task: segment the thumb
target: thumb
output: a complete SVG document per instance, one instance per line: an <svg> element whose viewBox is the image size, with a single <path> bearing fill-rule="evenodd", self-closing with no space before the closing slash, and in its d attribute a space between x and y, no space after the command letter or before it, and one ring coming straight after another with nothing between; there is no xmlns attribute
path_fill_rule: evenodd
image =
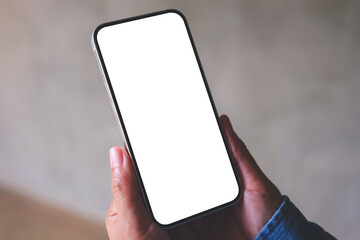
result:
<svg viewBox="0 0 360 240"><path fill-rule="evenodd" d="M223 129L225 136L233 156L235 163L236 169L238 173L244 188L248 190L256 190L263 186L267 181L269 181L259 167L249 151L243 141L238 137L234 131L231 123L227 115L221 115L220 118L221 125Z"/></svg>
<svg viewBox="0 0 360 240"><path fill-rule="evenodd" d="M161 230L152 221L147 211L143 202L139 187L129 155L123 148L116 146L111 148L109 152L111 169L111 187L113 195L113 200L115 204L119 223L119 231L122 236L118 239L136 239L141 238L149 234L152 235L155 230Z"/></svg>

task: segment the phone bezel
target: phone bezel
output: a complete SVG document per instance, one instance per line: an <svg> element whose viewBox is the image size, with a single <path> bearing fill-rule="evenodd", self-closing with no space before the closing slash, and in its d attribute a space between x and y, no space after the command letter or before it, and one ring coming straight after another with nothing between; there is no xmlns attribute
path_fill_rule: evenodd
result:
<svg viewBox="0 0 360 240"><path fill-rule="evenodd" d="M126 147L133 163L136 175L137 176L145 204L153 220L163 228L168 228L173 227L214 212L230 206L237 202L242 197L242 187L235 166L233 157L230 151L230 148L219 121L219 117L205 76L189 27L186 18L180 11L173 9L169 9L167 10L159 11L151 13L104 23L96 27L92 35L92 47L97 59L103 80L115 115L117 123L122 133ZM123 23L159 15L168 13L177 13L183 20L197 61L208 96L210 100L213 111L224 142L227 153L239 188L238 195L233 200L223 204L180 220L174 222L170 224L163 224L157 221L152 211L150 203L148 198L146 192L133 152L131 145L122 117L111 83L101 52L97 39L97 34L102 28Z"/></svg>

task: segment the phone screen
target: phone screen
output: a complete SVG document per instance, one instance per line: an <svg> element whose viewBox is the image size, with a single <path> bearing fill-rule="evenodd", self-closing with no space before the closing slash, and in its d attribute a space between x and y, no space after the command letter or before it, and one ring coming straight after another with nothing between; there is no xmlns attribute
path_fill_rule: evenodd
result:
<svg viewBox="0 0 360 240"><path fill-rule="evenodd" d="M160 225L170 225L210 211L235 201L239 195L239 187L230 158L219 127L215 110L193 46L185 20L179 12L168 11L151 15L100 25L94 33L94 40L112 95L131 156L135 164L146 201L153 217Z"/></svg>

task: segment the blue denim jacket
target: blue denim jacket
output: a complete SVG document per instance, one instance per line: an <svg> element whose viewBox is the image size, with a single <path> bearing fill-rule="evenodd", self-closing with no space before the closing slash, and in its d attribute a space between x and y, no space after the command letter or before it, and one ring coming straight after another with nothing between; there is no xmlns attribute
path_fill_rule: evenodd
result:
<svg viewBox="0 0 360 240"><path fill-rule="evenodd" d="M331 240L336 239L318 225L314 223L308 221L295 205L293 204L287 196L284 196L284 200L279 208L254 239L255 240L275 239L280 240L302 240L306 239L327 240Z"/></svg>

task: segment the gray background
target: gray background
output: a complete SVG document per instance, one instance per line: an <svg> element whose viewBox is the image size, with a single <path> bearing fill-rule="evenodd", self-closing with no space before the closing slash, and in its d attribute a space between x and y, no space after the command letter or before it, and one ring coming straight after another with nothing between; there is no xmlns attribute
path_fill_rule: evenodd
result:
<svg viewBox="0 0 360 240"><path fill-rule="evenodd" d="M90 45L90 36L96 25L103 22L169 8L176 8L186 14L219 113L228 113L238 134L247 144L261 167L284 194L288 195L309 219L318 223L338 238L355 240L360 234L358 226L360 219L360 107L360 5L358 1L325 0L321 1L270 0L264 1L215 1L127 0L107 1L1 0L0 13L0 185L21 192L41 201L70 209L76 213L102 222L110 200L108 150L111 146L122 142Z"/></svg>

